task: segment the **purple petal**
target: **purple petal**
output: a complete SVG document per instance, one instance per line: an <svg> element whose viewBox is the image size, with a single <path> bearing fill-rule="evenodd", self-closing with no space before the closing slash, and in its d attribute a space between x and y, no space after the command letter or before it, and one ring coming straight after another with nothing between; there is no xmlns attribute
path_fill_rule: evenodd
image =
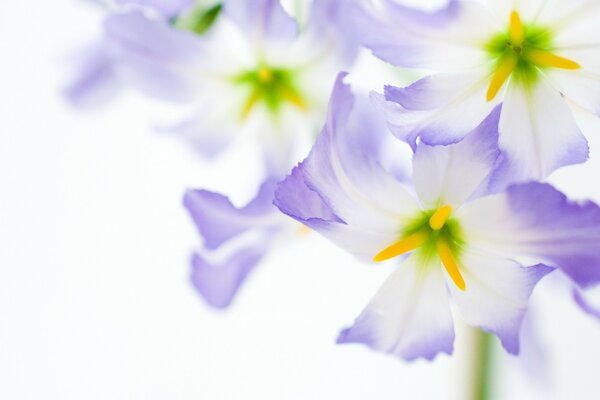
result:
<svg viewBox="0 0 600 400"><path fill-rule="evenodd" d="M197 89L196 78L191 72L197 69L205 52L202 41L191 33L174 29L163 21L150 20L141 13L136 12L121 14L115 14L109 17L105 23L105 31L111 55L119 62L120 73L132 84L150 95L169 100L177 101L188 100L194 97Z"/></svg>
<svg viewBox="0 0 600 400"><path fill-rule="evenodd" d="M487 87L483 78L488 74L487 67L457 72L441 73L424 78L405 88L400 88L389 86L385 88L385 100L393 104L385 104L380 97L377 102L383 109L392 132L400 139L413 145L417 135L426 143L434 145L444 145L456 143L461 140L481 123L494 109L499 103L499 99L489 102L483 101Z"/></svg>
<svg viewBox="0 0 600 400"><path fill-rule="evenodd" d="M162 15L168 18L176 15L180 13L188 8L193 4L193 0L117 0L117 3L124 5L135 5L150 8L158 12Z"/></svg>
<svg viewBox="0 0 600 400"><path fill-rule="evenodd" d="M373 160L372 147L362 148L357 134L367 135L377 138L369 128L358 122L360 114L354 112L354 98L348 86L343 83L344 74L340 74L336 82L331 98L327 123L308 157L280 187L276 195L276 204L282 211L313 228L359 257L371 258L397 236L398 222L405 215L414 216L420 209L414 198L396 179ZM312 190L316 195L310 194Z"/></svg>
<svg viewBox="0 0 600 400"><path fill-rule="evenodd" d="M481 247L510 258L526 257L559 268L580 286L586 288L600 282L600 218L600 207L591 202L571 202L561 193L548 184L532 182L524 184L510 186L504 194L477 199L461 211L460 220L466 238Z"/></svg>
<svg viewBox="0 0 600 400"><path fill-rule="evenodd" d="M494 24L490 24L491 15L482 5L471 2L450 1L445 9L433 13L421 11L401 5L391 0L383 0L378 7L363 4L353 8L353 20L361 42L378 57L394 65L417 68L440 69L456 66L475 66L481 64L483 52L476 46L470 45L466 36L471 36L483 28L489 30Z"/></svg>
<svg viewBox="0 0 600 400"><path fill-rule="evenodd" d="M274 191L276 180L267 180L261 187L256 197L243 208L236 208L226 196L205 190L188 190L184 197L184 204L190 213L199 232L202 236L208 249L214 249L220 246L225 242L238 235L249 230L258 228L267 229L277 225L282 221L277 210L272 204Z"/></svg>
<svg viewBox="0 0 600 400"><path fill-rule="evenodd" d="M198 253L194 254L191 261L191 272L190 279L195 288L210 306L222 309L229 306L237 293L242 284L266 253L268 246L251 245L237 250L223 261L212 262Z"/></svg>
<svg viewBox="0 0 600 400"><path fill-rule="evenodd" d="M76 78L65 88L65 96L73 105L84 108L97 106L104 104L113 98L118 92L121 86L120 82L115 70L114 59L110 56L105 43L101 42L90 46L81 53L75 56L75 64L77 64Z"/></svg>
<svg viewBox="0 0 600 400"><path fill-rule="evenodd" d="M224 5L223 12L240 26L243 31L259 40L265 37L282 40L291 40L296 37L298 30L297 24L295 20L285 12L278 0L227 0Z"/></svg>
<svg viewBox="0 0 600 400"><path fill-rule="evenodd" d="M487 193L488 179L494 170L500 153L497 146L498 138L498 122L500 114L500 105L478 127L459 143L449 146L430 146L420 142L413 158L413 174L415 187L421 201L425 206L434 207L441 202L455 206L461 206L465 201Z"/></svg>
<svg viewBox="0 0 600 400"><path fill-rule="evenodd" d="M583 311L592 316L600 320L600 302L596 301L595 303L590 300L591 295L586 291L582 291L574 287L573 292L573 297L576 303ZM596 294L598 293L596 289Z"/></svg>

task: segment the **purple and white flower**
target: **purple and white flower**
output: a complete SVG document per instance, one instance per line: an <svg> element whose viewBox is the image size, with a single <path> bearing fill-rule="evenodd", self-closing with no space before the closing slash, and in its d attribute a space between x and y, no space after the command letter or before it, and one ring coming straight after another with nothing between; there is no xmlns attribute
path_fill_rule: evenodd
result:
<svg viewBox="0 0 600 400"><path fill-rule="evenodd" d="M270 175L283 175L297 158L305 154L317 133L325 113L329 90L338 71L351 63L356 49L343 22L347 13L340 3L332 0L315 0L305 26L300 27L297 21L287 14L278 0L228 0L193 18L195 7L173 16L175 11L163 7L172 3L155 1L134 1L139 6L109 15L104 25L105 37L102 49L110 63L105 62L103 71L108 69L111 75L149 95L193 107L195 111L186 120L167 129L178 134L205 156L213 156L238 137L251 137L264 148L264 158ZM208 30L204 29L203 18L212 10L218 13ZM81 96L87 83L94 80L87 78L71 92ZM159 11L158 17L139 9L140 3Z"/></svg>
<svg viewBox="0 0 600 400"><path fill-rule="evenodd" d="M377 56L397 66L427 70L434 73L405 88L386 87L384 95L376 95L376 99L385 110L390 125L396 136L414 145L418 136L427 144L448 144L457 142L474 129L501 103L502 107L499 122L499 147L504 157L504 164L498 172L498 179L509 176L514 180L542 179L561 166L584 162L588 157L588 146L572 114L569 103L575 104L596 114L600 114L600 31L596 22L600 16L600 3L594 0L555 1L535 0L451 0L446 8L430 14L402 6L390 0L381 0L357 9L355 21L359 28L361 41Z"/></svg>
<svg viewBox="0 0 600 400"><path fill-rule="evenodd" d="M417 145L413 160L412 183L400 182L378 164L376 155L360 146L354 137L374 134L354 122L353 97L341 75L331 98L327 123L310 154L277 189L275 204L286 214L320 233L341 247L367 261L402 260L401 265L391 275L351 327L340 333L339 343L359 342L379 351L388 352L409 360L421 357L431 359L441 352L452 353L454 337L453 320L449 304L453 303L465 322L496 334L509 353L519 352L519 329L527 307L528 299L536 283L554 268L559 268L582 287L590 287L600 281L600 208L592 203L573 203L548 184L528 183L510 186L502 193L490 195L487 189L500 153L497 147L497 128L500 111L499 106L460 143L444 146Z"/></svg>
<svg viewBox="0 0 600 400"><path fill-rule="evenodd" d="M303 233L306 228L283 215L273 205L273 197L277 182L274 178L263 183L254 199L243 207L235 207L227 197L217 193L204 190L188 190L184 197L184 204L193 220L203 241L203 245L191 258L191 281L198 292L210 306L221 309L229 306L242 285L254 269L272 249L287 242Z"/></svg>

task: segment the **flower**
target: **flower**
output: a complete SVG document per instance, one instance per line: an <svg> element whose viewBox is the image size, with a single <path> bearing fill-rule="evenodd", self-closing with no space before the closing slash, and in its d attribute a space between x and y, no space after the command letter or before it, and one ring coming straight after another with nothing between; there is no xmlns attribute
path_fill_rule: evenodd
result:
<svg viewBox="0 0 600 400"><path fill-rule="evenodd" d="M193 107L195 111L190 118L167 129L178 134L205 156L215 155L238 137L250 137L262 146L269 175L283 175L290 167L294 159L308 149L320 125L325 112L329 89L339 69L353 61L356 46L347 40L348 34L340 26L345 14L339 3L331 0L316 0L306 26L300 29L296 20L288 15L277 0L230 0L207 10L203 7L198 15L194 8L172 18L152 18L146 13L136 10L114 13L105 22L105 47L112 60L112 70L117 72L121 80L152 96Z"/></svg>
<svg viewBox="0 0 600 400"><path fill-rule="evenodd" d="M362 42L377 56L398 66L433 70L433 74L405 88L387 87L376 99L385 110L394 133L414 146L417 137L429 144L447 144L459 141L483 121L497 105L502 104L499 126L499 146L504 158L503 165L498 171L498 180L508 177L521 180L542 179L561 166L584 162L588 156L588 146L573 116L567 100L597 114L600 113L600 65L598 58L600 3L590 0L548 2L539 0L516 1L494 0L466 1L451 0L446 8L431 15L407 8L388 0L382 0L379 7L362 7L355 17Z"/></svg>
<svg viewBox="0 0 600 400"><path fill-rule="evenodd" d="M409 360L421 357L431 359L440 352L451 353L454 339L453 321L449 305L450 300L467 323L496 334L509 353L519 353L518 335L529 297L536 283L554 267L559 268L582 286L590 286L600 281L600 208L593 203L573 204L550 185L532 182L509 186L503 193L489 195L487 189L499 155L497 147L497 122L501 112L499 106L461 142L446 146L417 145L413 160L412 185L398 181L378 164L376 154L365 152L352 138L359 134L371 137L372 131L354 123L353 97L341 74L332 95L327 123L310 154L277 189L275 203L281 211L320 233L348 251L365 260L377 262L392 259L403 262L390 276L352 326L340 333L339 343L360 342L380 351L388 352Z"/></svg>
<svg viewBox="0 0 600 400"><path fill-rule="evenodd" d="M191 261L191 282L209 306L220 309L230 306L240 288L253 270L271 250L282 245L305 232L304 227L284 216L273 205L273 195L278 179L268 179L261 186L257 195L245 207L235 207L227 197L217 193L204 190L188 190L184 197L184 204L193 220L203 240L203 247L193 254Z"/></svg>

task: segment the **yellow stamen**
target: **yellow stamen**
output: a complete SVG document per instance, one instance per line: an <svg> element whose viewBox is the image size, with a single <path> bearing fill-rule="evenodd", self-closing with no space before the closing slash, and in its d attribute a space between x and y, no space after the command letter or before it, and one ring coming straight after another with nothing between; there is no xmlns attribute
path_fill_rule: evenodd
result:
<svg viewBox="0 0 600 400"><path fill-rule="evenodd" d="M247 118L254 107L260 99L261 95L259 91L255 90L256 91L253 91L249 98L246 102L242 111L240 120L243 121Z"/></svg>
<svg viewBox="0 0 600 400"><path fill-rule="evenodd" d="M455 259L451 249L446 239L442 238L439 238L436 244L437 253L441 260L445 268L455 285L462 291L466 291L466 285L464 280L459 270L458 265Z"/></svg>
<svg viewBox="0 0 600 400"><path fill-rule="evenodd" d="M373 257L373 262L379 262L387 260L406 253L416 249L426 243L429 238L429 234L426 230L422 230L410 235L394 244L386 248Z"/></svg>
<svg viewBox="0 0 600 400"><path fill-rule="evenodd" d="M259 80L263 83L267 83L271 81L273 77L273 74L271 70L265 67L263 67L258 70L258 76Z"/></svg>
<svg viewBox="0 0 600 400"><path fill-rule="evenodd" d="M281 97L291 103L300 109L300 110L305 111L308 109L307 105L300 95L294 90L283 86L280 90Z"/></svg>
<svg viewBox="0 0 600 400"><path fill-rule="evenodd" d="M486 98L488 102L494 99L502 87L517 65L518 61L516 54L508 54L504 59L497 68L493 76L488 89L487 93Z"/></svg>
<svg viewBox="0 0 600 400"><path fill-rule="evenodd" d="M525 32L519 13L516 11L512 11L510 18L509 37L513 46L520 46L523 42L525 38Z"/></svg>
<svg viewBox="0 0 600 400"><path fill-rule="evenodd" d="M430 227L434 230L439 230L443 227L450 215L452 211L452 207L449 205L444 205L436 210L430 218L429 223Z"/></svg>
<svg viewBox="0 0 600 400"><path fill-rule="evenodd" d="M579 64L569 59L550 53L551 52L535 49L527 49L524 56L527 60L539 66L553 67L561 69L574 70L581 68Z"/></svg>

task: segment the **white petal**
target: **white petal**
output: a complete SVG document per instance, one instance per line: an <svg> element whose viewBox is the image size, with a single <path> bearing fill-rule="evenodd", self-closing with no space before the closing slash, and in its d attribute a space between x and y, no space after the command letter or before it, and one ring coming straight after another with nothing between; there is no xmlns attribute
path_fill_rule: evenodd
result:
<svg viewBox="0 0 600 400"><path fill-rule="evenodd" d="M393 105L400 105L395 109L386 111L386 116L394 134L401 139L408 140L418 134L427 144L447 144L459 141L479 125L501 100L501 94L492 101L486 102L486 93L489 82L489 67L484 67L459 73L444 73L431 76L420 80L406 88L386 88L385 98Z"/></svg>
<svg viewBox="0 0 600 400"><path fill-rule="evenodd" d="M528 304L528 300L535 285L544 275L552 270L546 266L524 267L513 261L485 253L469 250L460 255L460 269L466 285L466 291L461 291L454 285L449 277L447 279L453 301L457 304L460 313L466 322L471 325L477 326L494 333L499 337L507 351L516 354L519 350L519 330Z"/></svg>
<svg viewBox="0 0 600 400"><path fill-rule="evenodd" d="M600 74L587 70L568 71L564 70L555 69L549 72L550 77L556 86L565 97L582 107L600 116Z"/></svg>
<svg viewBox="0 0 600 400"><path fill-rule="evenodd" d="M478 128L458 144L447 146L430 146L420 143L413 157L413 179L420 200L426 207L434 207L443 204L448 204L456 207L461 205L487 183L486 179L492 172L499 154L497 148L498 132L498 119L501 111L497 108Z"/></svg>
<svg viewBox="0 0 600 400"><path fill-rule="evenodd" d="M447 291L441 269L436 265L419 265L415 257L411 257L390 276L351 327L342 332L338 341L342 343L363 343L376 350L391 353L408 360L422 357L432 360L438 352L452 353L454 337L453 322L448 303Z"/></svg>
<svg viewBox="0 0 600 400"><path fill-rule="evenodd" d="M540 77L539 81L527 88L511 82L504 100L499 128L499 146L507 160L508 170L505 172L519 180L542 179L546 177L553 171L562 166L584 162L588 156L587 142L580 131L570 109L562 97L559 91L549 85L544 77Z"/></svg>

